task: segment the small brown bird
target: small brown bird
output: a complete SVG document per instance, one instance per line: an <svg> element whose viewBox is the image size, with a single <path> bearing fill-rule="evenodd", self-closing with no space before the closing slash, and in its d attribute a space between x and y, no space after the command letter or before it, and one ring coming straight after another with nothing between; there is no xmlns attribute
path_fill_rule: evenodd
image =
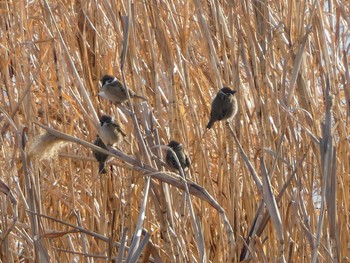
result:
<svg viewBox="0 0 350 263"><path fill-rule="evenodd" d="M104 75L100 81L102 82L102 87L101 89L104 94L106 98L113 102L113 103L120 104L126 101L127 97L126 90L122 83L115 77L108 75ZM144 97L138 95L133 91L130 89L128 89L130 97L130 98L134 98L146 100Z"/></svg>
<svg viewBox="0 0 350 263"><path fill-rule="evenodd" d="M113 121L111 117L106 115L102 115L100 119L99 135L105 145L111 146L115 144L115 143L119 143L126 135L122 129L120 124Z"/></svg>
<svg viewBox="0 0 350 263"><path fill-rule="evenodd" d="M105 164L106 161L108 157L108 155L100 152L98 151L93 150L93 154L95 158L99 163L99 173L106 173ZM105 144L103 142L101 138L97 135L96 139L93 144L107 150L107 148Z"/></svg>
<svg viewBox="0 0 350 263"><path fill-rule="evenodd" d="M238 108L237 100L235 96L233 95L237 92L227 87L223 87L217 94L212 103L211 108L211 114L209 123L207 124L207 128L210 129L216 121L219 121L228 119L232 118L236 115Z"/></svg>
<svg viewBox="0 0 350 263"><path fill-rule="evenodd" d="M183 145L176 141L173 140L169 142L168 147L169 147L174 151L172 151L169 149L167 150L166 155L166 163L172 168L179 170L179 166L175 158L174 153L175 153L180 164L183 170L184 169L190 166L190 161L188 155L184 152L183 147Z"/></svg>

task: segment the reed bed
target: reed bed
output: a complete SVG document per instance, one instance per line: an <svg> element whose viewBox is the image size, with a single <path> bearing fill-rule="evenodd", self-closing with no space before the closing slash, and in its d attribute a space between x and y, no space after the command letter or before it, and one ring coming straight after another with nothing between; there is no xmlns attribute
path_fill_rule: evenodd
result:
<svg viewBox="0 0 350 263"><path fill-rule="evenodd" d="M1 1L0 6L0 88L0 147L0 204L1 262L8 262L225 262L350 262L350 166L349 128L350 98L350 6L348 1L168 1L45 1ZM98 117L102 114L112 115L123 124L128 137L117 148L109 148L110 159L107 164L107 174L98 174L98 164L92 156L93 141L97 135ZM206 130L210 112L210 103L221 86L228 85L236 90L240 109L233 121L216 123L212 129ZM117 76L127 86L145 97L147 101L132 100L120 107L99 96L99 79L106 73ZM183 177L164 166L165 146L172 139L180 141L188 152L191 160L190 170Z"/></svg>

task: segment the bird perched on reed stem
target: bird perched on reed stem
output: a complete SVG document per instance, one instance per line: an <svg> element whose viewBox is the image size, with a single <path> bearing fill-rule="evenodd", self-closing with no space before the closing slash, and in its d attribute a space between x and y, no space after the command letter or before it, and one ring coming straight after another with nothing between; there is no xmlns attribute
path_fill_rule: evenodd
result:
<svg viewBox="0 0 350 263"><path fill-rule="evenodd" d="M173 140L169 142L168 147L172 148L172 152L169 148L166 153L166 163L172 168L177 170L181 169L179 165L180 164L182 168L183 169L188 168L190 165L190 161L188 155L184 152L182 144L174 140ZM179 164L178 163L175 158L174 153L176 154Z"/></svg>
<svg viewBox="0 0 350 263"><path fill-rule="evenodd" d="M113 121L111 117L106 115L102 115L100 118L99 134L96 138L94 142L95 145L107 150L107 145L110 146L120 142L126 135L122 129L120 124L114 121ZM105 163L108 157L108 155L100 152L98 151L93 150L93 154L96 159L99 163L99 173L106 173L105 167Z"/></svg>
<svg viewBox="0 0 350 263"><path fill-rule="evenodd" d="M106 161L108 157L108 155L98 151L93 150L93 154L95 158L99 163L99 173L106 173L105 164ZM101 138L100 138L98 134L93 144L107 150L107 148L105 144L103 142Z"/></svg>
<svg viewBox="0 0 350 263"><path fill-rule="evenodd" d="M224 88L220 89L213 101L211 107L211 112L210 119L207 125L207 128L210 129L216 121L226 120L232 118L236 115L238 108L237 100L235 96L233 95L237 92L236 91L231 89L228 87L222 87Z"/></svg>
<svg viewBox="0 0 350 263"><path fill-rule="evenodd" d="M106 115L102 115L100 119L99 135L105 145L110 146L120 142L126 135L122 129L120 124L117 122L113 121L111 117Z"/></svg>
<svg viewBox="0 0 350 263"><path fill-rule="evenodd" d="M102 87L101 89L104 94L106 98L113 102L113 103L120 104L126 101L127 99L126 89L122 83L115 77L108 75L104 75L100 81L102 82ZM143 97L138 95L133 91L130 89L128 89L129 94L131 99L132 98L147 100Z"/></svg>

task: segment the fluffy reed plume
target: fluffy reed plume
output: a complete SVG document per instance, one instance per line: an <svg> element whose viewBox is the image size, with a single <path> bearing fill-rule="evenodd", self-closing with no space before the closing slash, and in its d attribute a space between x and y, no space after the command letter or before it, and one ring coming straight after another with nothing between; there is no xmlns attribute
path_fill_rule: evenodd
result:
<svg viewBox="0 0 350 263"><path fill-rule="evenodd" d="M59 152L63 147L67 145L67 141L66 141L61 138L59 138L47 132L46 132L34 139L34 141L29 145L28 150L28 158L31 159L36 158L34 159L44 160L51 159L57 157Z"/></svg>

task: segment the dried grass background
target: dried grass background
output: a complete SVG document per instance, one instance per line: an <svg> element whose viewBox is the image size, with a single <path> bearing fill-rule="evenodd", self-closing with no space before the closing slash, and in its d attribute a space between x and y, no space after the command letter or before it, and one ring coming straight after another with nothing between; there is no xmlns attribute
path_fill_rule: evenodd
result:
<svg viewBox="0 0 350 263"><path fill-rule="evenodd" d="M350 149L349 145L350 81L349 67L350 51L350 6L349 1L134 1L1 1L0 6L0 93L1 163L0 200L1 262L103 262L107 260L118 262L237 262L241 260L252 262L349 262L350 226ZM100 175L90 147L97 133L98 118L102 113L114 116L124 124L128 137L117 149L112 149L114 157L107 163L107 175ZM211 100L222 85L229 85L238 91L239 113L230 124L216 123L212 129L206 132ZM135 91L148 98L148 102L134 101L119 108L99 96L99 79L106 73L115 75ZM192 164L186 183L162 164L166 144L172 139L180 141L188 151Z"/></svg>

